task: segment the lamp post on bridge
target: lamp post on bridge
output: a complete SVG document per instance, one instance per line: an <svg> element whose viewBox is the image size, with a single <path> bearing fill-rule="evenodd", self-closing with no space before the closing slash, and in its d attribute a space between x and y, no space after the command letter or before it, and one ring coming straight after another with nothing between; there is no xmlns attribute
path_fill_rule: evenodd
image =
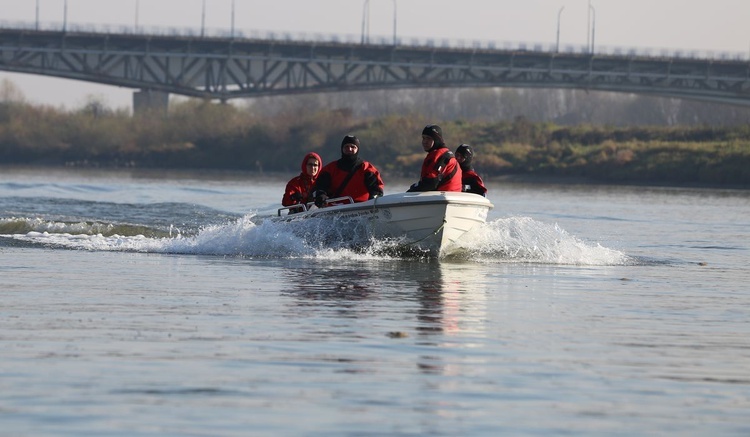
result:
<svg viewBox="0 0 750 437"><path fill-rule="evenodd" d="M205 17L206 5L206 1L204 0L202 2L202 7L201 26L201 37L205 37Z"/></svg>
<svg viewBox="0 0 750 437"><path fill-rule="evenodd" d="M591 34L591 38L590 53L593 54L594 52L595 43L596 13L595 8L591 5L589 3L589 7L593 18L592 25Z"/></svg>
<svg viewBox="0 0 750 437"><path fill-rule="evenodd" d="M393 45L396 46L397 44L397 0L393 0L393 6L394 10L393 15Z"/></svg>
<svg viewBox="0 0 750 437"><path fill-rule="evenodd" d="M139 6L140 0L136 0L135 11L135 30L136 34L138 32L139 24Z"/></svg>
<svg viewBox="0 0 750 437"><path fill-rule="evenodd" d="M369 43L370 23L370 0L364 0L363 6L362 25L362 29L361 44ZM397 45L397 0L393 0L393 46Z"/></svg>
<svg viewBox="0 0 750 437"><path fill-rule="evenodd" d="M590 42L591 32L591 0L588 0L587 17L587 44L586 48L588 52L589 51L591 46L591 40Z"/></svg>
<svg viewBox="0 0 750 437"><path fill-rule="evenodd" d="M63 32L66 32L67 28L67 19L68 5L67 0L65 0L64 3L64 7L63 28Z"/></svg>
<svg viewBox="0 0 750 437"><path fill-rule="evenodd" d="M232 0L231 7L231 38L234 38L235 34L235 0Z"/></svg>
<svg viewBox="0 0 750 437"><path fill-rule="evenodd" d="M556 52L560 53L559 52L560 44L560 35L561 19L561 15L565 7L566 6L564 6L559 9L558 13L557 26L557 33Z"/></svg>
<svg viewBox="0 0 750 437"><path fill-rule="evenodd" d="M36 17L35 15L36 21L36 29L38 32L39 28L39 0L36 0Z"/></svg>
<svg viewBox="0 0 750 437"><path fill-rule="evenodd" d="M369 11L369 0L364 0L363 7L362 25L362 29L361 44L365 44L365 42L369 42L369 20L370 16ZM367 22L367 40L365 37L365 25Z"/></svg>

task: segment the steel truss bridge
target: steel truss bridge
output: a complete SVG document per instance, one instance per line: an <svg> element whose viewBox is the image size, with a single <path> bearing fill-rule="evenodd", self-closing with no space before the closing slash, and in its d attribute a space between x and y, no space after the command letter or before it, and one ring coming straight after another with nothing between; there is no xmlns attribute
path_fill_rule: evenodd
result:
<svg viewBox="0 0 750 437"><path fill-rule="evenodd" d="M436 87L481 87L562 88L658 95L750 106L750 62L737 59L711 59L623 54L565 53L553 51L394 44L263 39L258 38L208 37L10 29L0 29L0 70L73 79L149 91L221 100L272 95L342 91Z"/></svg>

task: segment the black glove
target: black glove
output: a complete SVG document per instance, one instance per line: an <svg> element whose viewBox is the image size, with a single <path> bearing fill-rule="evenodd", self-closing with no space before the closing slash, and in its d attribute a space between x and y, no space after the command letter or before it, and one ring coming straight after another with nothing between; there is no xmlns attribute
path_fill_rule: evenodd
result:
<svg viewBox="0 0 750 437"><path fill-rule="evenodd" d="M318 190L314 194L314 201L316 206L320 208L324 206L325 206L326 202L328 199L328 195L323 191Z"/></svg>
<svg viewBox="0 0 750 437"><path fill-rule="evenodd" d="M413 183L407 191L408 192L412 192L416 191L417 186L418 188L418 183Z"/></svg>
<svg viewBox="0 0 750 437"><path fill-rule="evenodd" d="M291 200L292 200L298 203L301 203L303 199L303 197L301 193L295 193L290 196Z"/></svg>

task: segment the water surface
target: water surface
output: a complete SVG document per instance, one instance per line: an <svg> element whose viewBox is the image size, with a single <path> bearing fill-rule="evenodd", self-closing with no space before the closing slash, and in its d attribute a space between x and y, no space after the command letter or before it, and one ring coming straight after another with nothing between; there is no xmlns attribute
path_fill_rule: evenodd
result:
<svg viewBox="0 0 750 437"><path fill-rule="evenodd" d="M0 181L0 417L7 435L562 435L747 435L750 431L750 296L747 291L750 234L750 193L734 190L489 183L493 210L486 226L465 237L463 255L439 261L396 257L380 252L376 243L363 251L330 244L256 219L275 212L286 179L237 174L3 170ZM386 192L404 191L409 184L386 181Z"/></svg>

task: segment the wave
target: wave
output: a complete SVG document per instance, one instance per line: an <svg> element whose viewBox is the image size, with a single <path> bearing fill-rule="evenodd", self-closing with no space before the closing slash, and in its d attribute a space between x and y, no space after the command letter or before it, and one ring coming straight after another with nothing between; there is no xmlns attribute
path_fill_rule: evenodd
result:
<svg viewBox="0 0 750 437"><path fill-rule="evenodd" d="M8 197L0 199L0 211L4 212L0 220L0 235L25 234L31 232L55 234L122 236L128 237L142 235L150 238L173 237L180 235L196 235L202 227L210 223L222 223L242 216L191 203L167 202L139 204L89 201L40 197L28 198Z"/></svg>
<svg viewBox="0 0 750 437"><path fill-rule="evenodd" d="M453 250L461 256L476 261L496 261L570 265L626 265L634 263L634 259L617 250L606 248L597 243L591 243L571 235L556 224L552 225L526 217L509 217L489 222L482 227L466 234Z"/></svg>
<svg viewBox="0 0 750 437"><path fill-rule="evenodd" d="M193 235L186 235L175 229L161 229L137 225L91 222L64 223L32 219L0 219L0 237L42 246L101 251L125 251L266 258L378 259L408 258L419 255L402 251L398 241L379 241L369 238L362 227L349 223L345 227L330 219L308 220L301 223L274 223L251 214L224 223L205 226ZM493 263L533 263L567 265L624 265L636 263L634 259L619 251L584 241L568 233L555 224L551 225L526 217L510 217L491 221L464 235L460 241L451 248L447 260Z"/></svg>
<svg viewBox="0 0 750 437"><path fill-rule="evenodd" d="M179 229L171 228L166 230L142 225L133 224L91 221L57 221L38 218L11 218L0 219L0 234L5 236L23 234L31 235L48 234L86 236L93 236L97 235L106 236L144 236L152 238L170 237L181 234Z"/></svg>

